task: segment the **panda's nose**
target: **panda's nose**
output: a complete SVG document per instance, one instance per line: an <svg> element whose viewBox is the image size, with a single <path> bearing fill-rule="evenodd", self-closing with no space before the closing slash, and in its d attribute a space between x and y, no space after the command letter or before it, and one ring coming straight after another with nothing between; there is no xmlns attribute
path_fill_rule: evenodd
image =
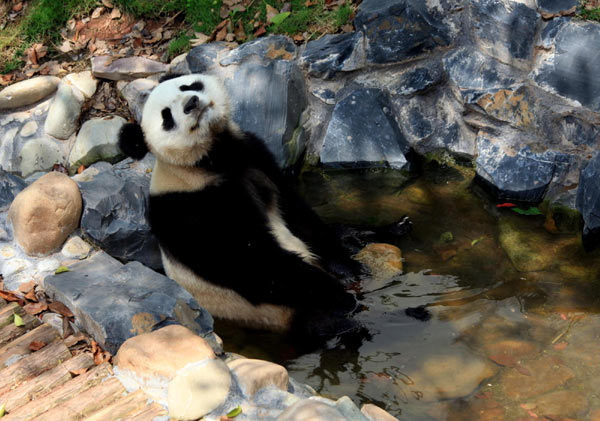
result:
<svg viewBox="0 0 600 421"><path fill-rule="evenodd" d="M185 114L188 114L199 107L200 103L199 98L196 96L192 96L185 104L183 110Z"/></svg>

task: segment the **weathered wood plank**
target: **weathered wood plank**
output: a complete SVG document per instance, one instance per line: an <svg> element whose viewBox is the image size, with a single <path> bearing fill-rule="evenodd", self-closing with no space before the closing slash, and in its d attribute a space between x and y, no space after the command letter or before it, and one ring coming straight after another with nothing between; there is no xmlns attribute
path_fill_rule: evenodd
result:
<svg viewBox="0 0 600 421"><path fill-rule="evenodd" d="M4 367L9 359L13 359L25 356L33 352L29 349L29 345L34 341L42 342L49 344L55 341L60 337L57 330L47 324L42 324L42 325L28 332L10 343L0 347L0 367Z"/></svg>
<svg viewBox="0 0 600 421"><path fill-rule="evenodd" d="M10 413L34 400L47 395L57 388L71 380L74 376L69 372L91 367L94 365L92 354L86 353L82 353L68 360L62 364L41 374L41 375L22 384L5 394L0 399L1 402L6 405L6 410Z"/></svg>
<svg viewBox="0 0 600 421"><path fill-rule="evenodd" d="M6 345L8 343L30 331L32 329L40 325L42 323L37 318L33 316L28 314L23 314L22 318L24 325L22 326L16 326L13 322L1 328L0 329L0 346Z"/></svg>
<svg viewBox="0 0 600 421"><path fill-rule="evenodd" d="M22 315L25 313L19 305L15 302L12 302L0 309L0 328L6 326L14 322L13 314L16 313Z"/></svg>
<svg viewBox="0 0 600 421"><path fill-rule="evenodd" d="M5 415L2 421L22 421L34 419L38 416L56 407L87 390L101 383L106 377L110 376L110 364L104 363L89 371L67 382L49 394L37 399L22 407Z"/></svg>
<svg viewBox="0 0 600 421"><path fill-rule="evenodd" d="M49 345L36 352L25 357L10 366L0 370L0 396L23 381L38 376L47 370L57 366L72 356L68 348L61 342L57 342Z"/></svg>
<svg viewBox="0 0 600 421"><path fill-rule="evenodd" d="M73 421L82 419L88 415L97 411L105 406L110 404L121 398L126 391L118 379L113 377L81 393L76 394L69 400L54 408L35 417L35 421ZM112 415L104 420L115 419Z"/></svg>
<svg viewBox="0 0 600 421"><path fill-rule="evenodd" d="M86 421L105 421L109 419L122 419L128 416L146 409L148 405L148 398L141 389L120 398L108 406L96 412L83 420Z"/></svg>
<svg viewBox="0 0 600 421"><path fill-rule="evenodd" d="M153 402L152 404L148 406L144 409L128 417L123 419L123 421L149 421L154 419L155 417L164 416L168 414L167 410L157 403Z"/></svg>

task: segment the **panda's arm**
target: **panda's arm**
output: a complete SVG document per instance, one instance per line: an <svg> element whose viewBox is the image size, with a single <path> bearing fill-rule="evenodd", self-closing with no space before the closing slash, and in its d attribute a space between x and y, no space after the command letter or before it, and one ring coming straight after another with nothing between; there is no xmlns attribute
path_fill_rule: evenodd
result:
<svg viewBox="0 0 600 421"><path fill-rule="evenodd" d="M264 214L244 189L222 185L202 192L192 193L177 193L151 197L150 218L153 230L164 250L205 280L236 291L254 304L265 303L288 305L295 308L312 306L323 308L328 306L349 308L353 306L354 299L336 280L323 271L305 262L297 255L281 248L269 231Z"/></svg>

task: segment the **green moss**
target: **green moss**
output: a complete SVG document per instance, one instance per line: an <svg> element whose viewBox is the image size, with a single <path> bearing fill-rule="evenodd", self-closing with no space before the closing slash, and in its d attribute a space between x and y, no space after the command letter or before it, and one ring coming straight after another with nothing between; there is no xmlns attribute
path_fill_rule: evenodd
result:
<svg viewBox="0 0 600 421"><path fill-rule="evenodd" d="M583 0L582 2L580 11L578 15L580 18L590 20L596 21L600 21L600 7L590 8L592 9L586 9L587 4L588 6L589 1L587 0Z"/></svg>
<svg viewBox="0 0 600 421"><path fill-rule="evenodd" d="M189 50L191 37L188 36L184 32L170 42L168 48L167 52L170 60L178 55L183 53Z"/></svg>

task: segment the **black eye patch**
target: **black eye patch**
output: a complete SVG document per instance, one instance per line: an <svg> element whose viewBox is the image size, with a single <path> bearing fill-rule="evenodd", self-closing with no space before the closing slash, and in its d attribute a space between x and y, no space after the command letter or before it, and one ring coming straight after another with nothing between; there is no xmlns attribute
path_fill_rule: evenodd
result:
<svg viewBox="0 0 600 421"><path fill-rule="evenodd" d="M204 87L203 83L199 81L195 81L197 82L194 82L190 85L183 85L178 88L183 92L188 91L202 91Z"/></svg>
<svg viewBox="0 0 600 421"><path fill-rule="evenodd" d="M170 108L164 108L161 113L163 120L162 126L164 130L168 131L174 128L176 124L173 118Z"/></svg>

